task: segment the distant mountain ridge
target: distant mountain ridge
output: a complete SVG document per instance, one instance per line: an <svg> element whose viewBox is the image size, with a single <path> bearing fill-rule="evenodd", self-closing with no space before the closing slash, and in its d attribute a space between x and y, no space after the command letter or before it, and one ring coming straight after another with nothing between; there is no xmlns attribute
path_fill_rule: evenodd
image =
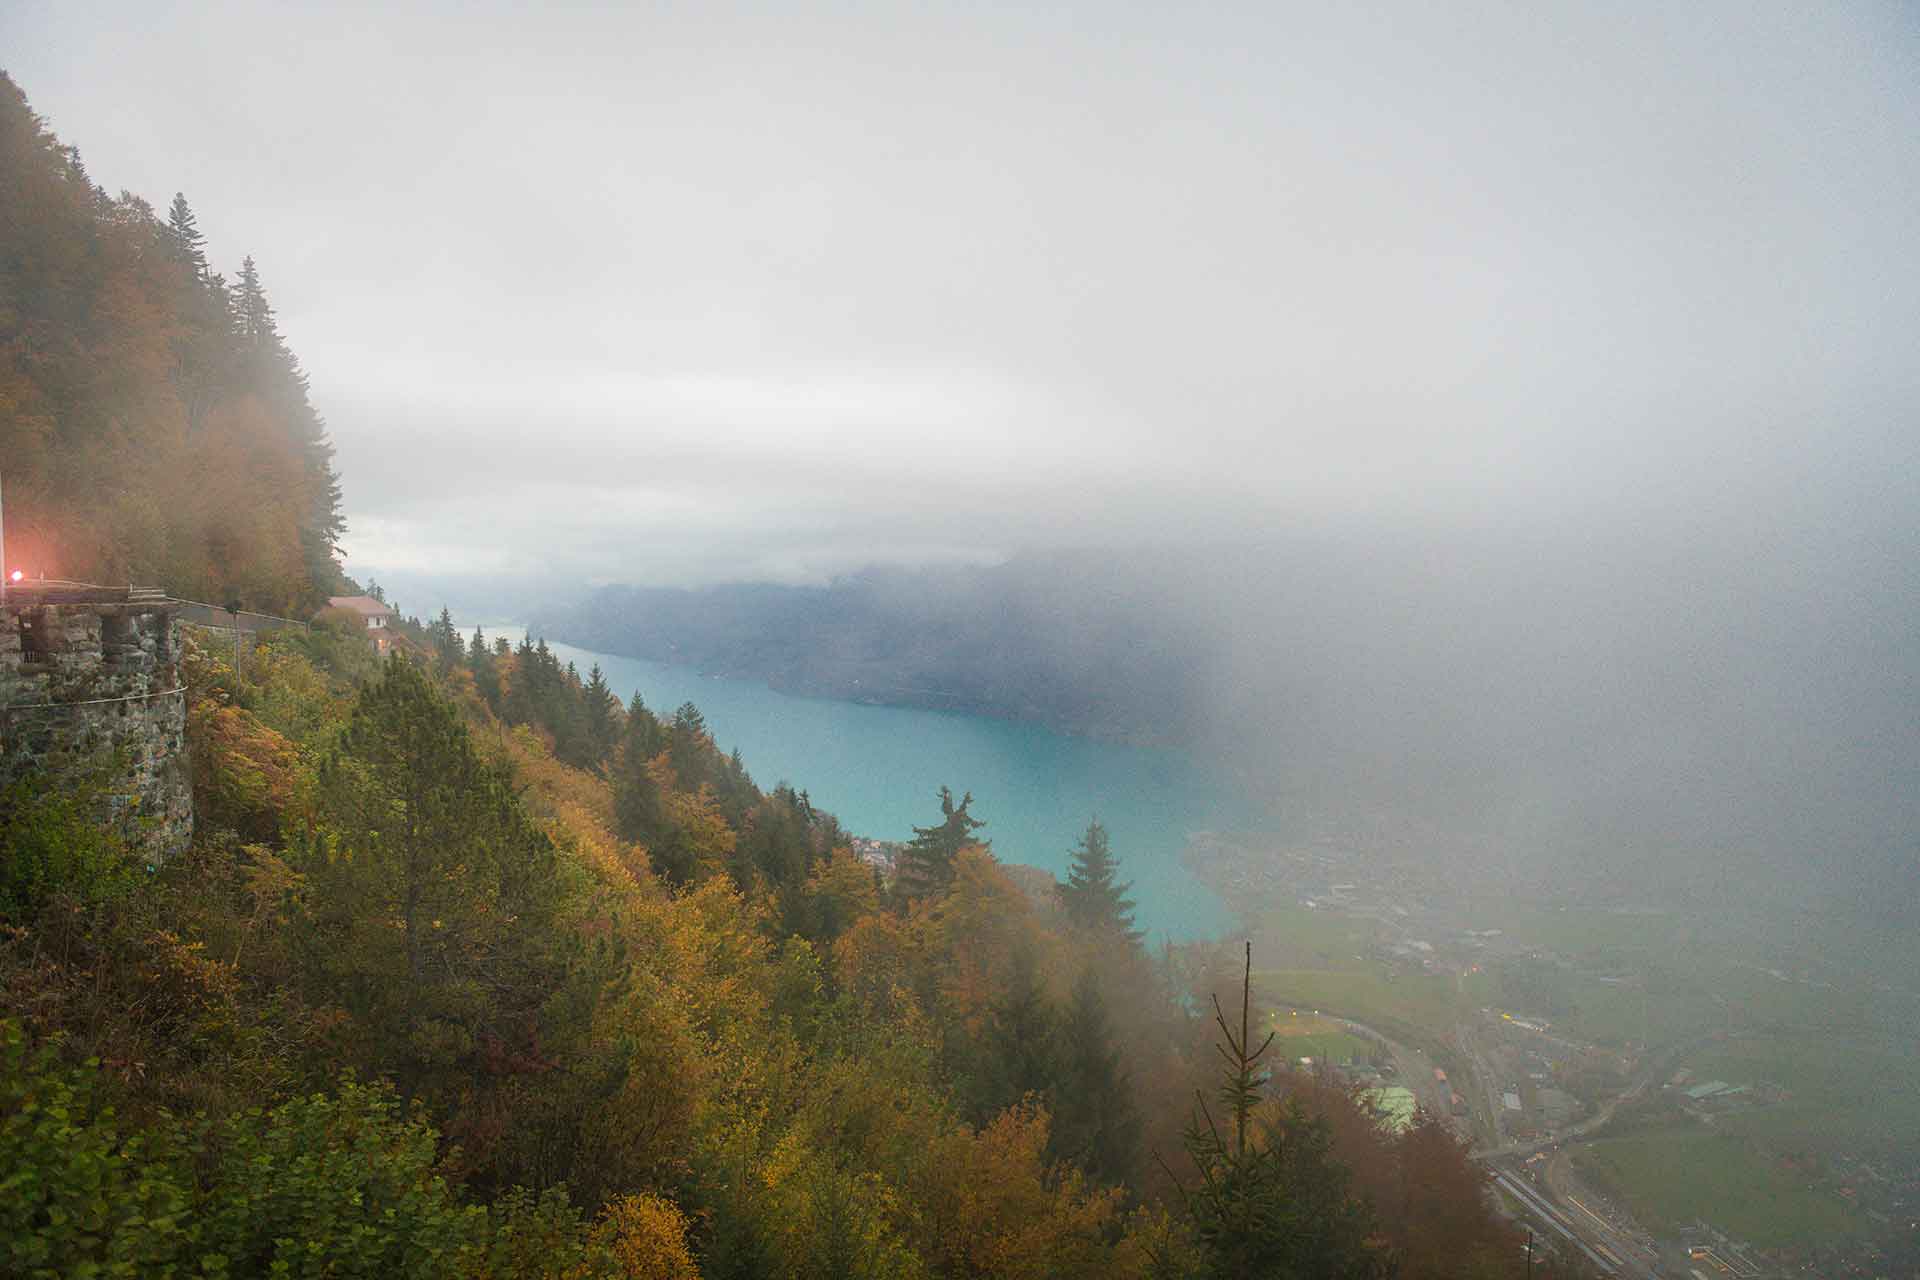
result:
<svg viewBox="0 0 1920 1280"><path fill-rule="evenodd" d="M1187 743L1198 730L1192 638L1171 618L1084 564L1035 556L988 568L866 571L817 588L748 583L693 589L607 586L572 608L548 611L529 628L554 640L625 656L694 666L706 674L763 681L778 690L802 695L1023 719L1062 731L1133 743Z"/></svg>

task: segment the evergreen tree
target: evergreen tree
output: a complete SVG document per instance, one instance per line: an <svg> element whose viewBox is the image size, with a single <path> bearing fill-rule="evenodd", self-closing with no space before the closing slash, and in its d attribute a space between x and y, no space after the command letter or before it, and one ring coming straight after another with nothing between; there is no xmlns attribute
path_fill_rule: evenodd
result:
<svg viewBox="0 0 1920 1280"><path fill-rule="evenodd" d="M708 757L712 749L704 717L692 701L686 701L675 711L667 731L667 751L679 788L690 791L695 790L703 783L711 780Z"/></svg>
<svg viewBox="0 0 1920 1280"><path fill-rule="evenodd" d="M728 756L720 760L715 770L715 791L721 810L729 824L737 828L745 826L754 807L761 799L760 793L747 771L740 750L736 747Z"/></svg>
<svg viewBox="0 0 1920 1280"><path fill-rule="evenodd" d="M1215 1020L1226 1043L1219 1047L1226 1064L1218 1096L1228 1121L1224 1134L1201 1096L1183 1142L1200 1178L1197 1186L1179 1186L1184 1216L1207 1261L1205 1275L1215 1280L1270 1277L1286 1280L1372 1280L1392 1274L1390 1259L1370 1241L1373 1221L1369 1208L1349 1193L1350 1173L1331 1156L1332 1137L1324 1117L1307 1114L1295 1099L1287 1101L1276 1115L1259 1113L1262 1082L1269 1073L1256 1067L1275 1039L1271 1032L1258 1049L1251 1049L1250 983L1251 946L1248 942L1239 1033L1234 1033L1215 995Z"/></svg>
<svg viewBox="0 0 1920 1280"><path fill-rule="evenodd" d="M1050 1104L1058 1093L1061 1063L1057 1050L1055 1011L1040 983L1033 945L1024 939L1014 947L1008 983L991 1006L986 1030L978 1049L980 1066L975 1075L979 1093L973 1109L976 1121L983 1123L1031 1094Z"/></svg>
<svg viewBox="0 0 1920 1280"><path fill-rule="evenodd" d="M536 716L536 689L540 676L534 648L530 639L524 635L513 654L514 664L503 702L503 714L508 723L517 725L534 723ZM374 589L370 584L369 593Z"/></svg>
<svg viewBox="0 0 1920 1280"><path fill-rule="evenodd" d="M310 403L308 379L297 358L284 343L253 257L247 256L230 295L231 325L242 352L241 368L248 387L277 408L302 455L312 495L299 530L305 555L315 582L329 588L340 580L333 551L346 527L340 511L341 491L332 463L335 450L327 437L324 423Z"/></svg>
<svg viewBox="0 0 1920 1280"><path fill-rule="evenodd" d="M169 210L167 228L172 252L178 261L185 265L196 279L206 283L208 277L208 263L204 252L205 238L197 226L197 220L183 194L177 191Z"/></svg>
<svg viewBox="0 0 1920 1280"><path fill-rule="evenodd" d="M1104 826L1096 819L1091 821L1079 846L1073 851L1072 862L1066 882L1061 886L1060 897L1067 916L1075 926L1088 932L1137 944L1143 935L1132 927L1134 902L1125 896L1132 885L1116 883L1117 864L1111 853L1108 834Z"/></svg>
<svg viewBox="0 0 1920 1280"><path fill-rule="evenodd" d="M478 626L467 649L467 664L473 676L476 690L494 713L500 712L502 691L500 678L493 650L489 649L481 630ZM505 644L504 636L499 643Z"/></svg>
<svg viewBox="0 0 1920 1280"><path fill-rule="evenodd" d="M320 767L321 823L299 851L310 883L311 959L331 992L350 993L348 1009L380 1038L378 1061L397 1064L399 1081L409 1094L469 1077L484 1043L526 1044L556 979L551 922L558 888L552 844L519 806L506 777L480 759L455 711L408 661L390 655L380 679L361 693L342 738Z"/></svg>
<svg viewBox="0 0 1920 1280"><path fill-rule="evenodd" d="M625 740L629 745L638 739L642 756L649 759L664 748L664 733L658 719L645 704L640 693L636 690L632 695L627 708L627 722L625 732Z"/></svg>
<svg viewBox="0 0 1920 1280"><path fill-rule="evenodd" d="M792 789L783 784L753 806L743 824L736 850L735 879L743 890L751 887L757 878L763 880L776 891L797 888L807 877L811 869L812 855L810 824Z"/></svg>
<svg viewBox="0 0 1920 1280"><path fill-rule="evenodd" d="M592 765L598 767L610 757L617 742L617 725L614 716L618 703L610 689L597 662L590 670L589 677L583 691L583 716L588 747Z"/></svg>
<svg viewBox="0 0 1920 1280"><path fill-rule="evenodd" d="M984 821L972 817L967 811L973 797L969 791L956 805L948 787L942 786L939 793L943 819L939 825L926 828L915 827L913 838L899 856L898 874L901 891L914 897L941 892L953 881L955 856L968 845L987 843L975 839L973 833L986 825Z"/></svg>
<svg viewBox="0 0 1920 1280"><path fill-rule="evenodd" d="M447 607L443 605L441 613L428 627L429 638L435 649L439 671L444 675L450 672L461 661L462 649L456 628Z"/></svg>
<svg viewBox="0 0 1920 1280"><path fill-rule="evenodd" d="M1096 972L1089 970L1081 974L1060 1027L1060 1085L1055 1097L1052 1149L1059 1158L1072 1161L1101 1182L1118 1185L1129 1184L1137 1170L1141 1125L1133 1098L1133 1090L1114 1042L1114 1034Z"/></svg>
<svg viewBox="0 0 1920 1280"><path fill-rule="evenodd" d="M244 259L231 296L234 330L244 345L257 349L275 347L281 342L274 311L267 299L254 259L249 254Z"/></svg>
<svg viewBox="0 0 1920 1280"><path fill-rule="evenodd" d="M664 798L650 766L653 759L663 748L663 733L658 721L646 707L636 690L628 709L626 728L613 780L616 825L620 835L625 839L653 845L666 835L670 825Z"/></svg>

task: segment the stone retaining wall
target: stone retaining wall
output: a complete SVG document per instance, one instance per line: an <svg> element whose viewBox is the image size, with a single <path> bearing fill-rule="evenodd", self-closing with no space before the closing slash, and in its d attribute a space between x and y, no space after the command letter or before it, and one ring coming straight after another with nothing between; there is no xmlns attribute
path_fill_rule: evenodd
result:
<svg viewBox="0 0 1920 1280"><path fill-rule="evenodd" d="M179 665L180 641L177 619L167 607L121 602L41 604L9 598L0 614L0 782L31 772L50 785L72 785L90 767L106 767L113 774L103 818L116 824L156 863L184 849L193 832L192 796L185 741L186 706Z"/></svg>

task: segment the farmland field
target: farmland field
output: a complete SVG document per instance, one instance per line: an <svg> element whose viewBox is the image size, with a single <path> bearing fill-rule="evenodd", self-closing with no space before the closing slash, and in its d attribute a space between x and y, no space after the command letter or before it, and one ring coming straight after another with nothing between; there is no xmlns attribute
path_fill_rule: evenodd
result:
<svg viewBox="0 0 1920 1280"><path fill-rule="evenodd" d="M1372 971L1295 970L1256 970L1253 976L1256 991L1264 1001L1325 1009L1363 1023L1377 1024L1380 1031L1391 1034L1395 1026L1416 1031L1435 1042L1446 1039L1460 1008L1453 979L1432 975L1416 975L1391 978Z"/></svg>
<svg viewBox="0 0 1920 1280"><path fill-rule="evenodd" d="M1574 1150L1574 1159L1581 1173L1622 1200L1642 1223L1665 1234L1682 1235L1696 1219L1702 1219L1736 1238L1765 1248L1841 1238L1861 1233L1867 1223L1832 1191L1808 1186L1807 1176L1768 1156L1742 1138L1714 1134L1675 1133L1597 1141Z"/></svg>
<svg viewBox="0 0 1920 1280"><path fill-rule="evenodd" d="M1788 1092L1785 1101L1716 1118L1717 1126L1727 1132L1761 1139L1771 1144L1831 1151L1847 1148L1882 1148L1920 1142L1920 1058L1911 1044L1888 1038L1811 1035L1733 1040L1703 1048L1684 1061L1699 1080L1718 1079L1734 1084L1774 1085Z"/></svg>

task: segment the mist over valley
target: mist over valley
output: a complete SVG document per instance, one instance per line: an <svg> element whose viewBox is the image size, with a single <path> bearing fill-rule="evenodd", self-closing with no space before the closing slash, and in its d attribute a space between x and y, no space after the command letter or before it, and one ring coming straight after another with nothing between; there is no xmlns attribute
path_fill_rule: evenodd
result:
<svg viewBox="0 0 1920 1280"><path fill-rule="evenodd" d="M0 7L0 1275L415 1276L427 1280L1245 1280L1920 1276L1920 144L1920 25L1902 4L966 6L59 5Z"/></svg>

